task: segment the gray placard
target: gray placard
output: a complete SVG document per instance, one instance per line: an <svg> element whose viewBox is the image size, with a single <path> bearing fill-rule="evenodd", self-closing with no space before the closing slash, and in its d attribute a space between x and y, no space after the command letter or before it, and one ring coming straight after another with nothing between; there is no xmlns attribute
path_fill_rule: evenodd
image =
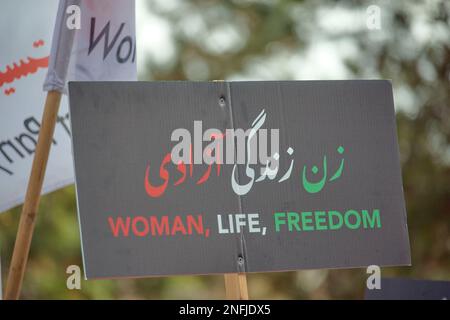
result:
<svg viewBox="0 0 450 320"><path fill-rule="evenodd" d="M366 289L365 294L365 299L370 300L450 300L450 281L438 281L409 279L393 278L381 278L381 287L378 289Z"/></svg>
<svg viewBox="0 0 450 320"><path fill-rule="evenodd" d="M86 276L90 278L107 277L135 277L159 275L278 271L302 269L359 267L371 265L410 265L410 253L391 85L387 80L356 80L350 81L173 82L70 82L69 89L78 208ZM174 130L184 128L191 134L192 156L207 149L208 142L202 142L194 128L194 121L202 121L202 133L211 128L216 128L225 134L227 129L249 129L260 114L265 118L255 140L262 142L261 129L279 130L279 155L275 172L262 179L261 172L265 165L241 163L179 165L163 161L178 142L170 140ZM250 186L245 194L232 188L233 177L238 186ZM159 197L151 196L144 182L159 190ZM237 232L236 220L247 224ZM115 229L120 216L124 227ZM249 219L260 224L249 228ZM223 136L223 155L228 154ZM234 224L234 231L229 226L230 216ZM219 233L219 214L222 227Z"/></svg>

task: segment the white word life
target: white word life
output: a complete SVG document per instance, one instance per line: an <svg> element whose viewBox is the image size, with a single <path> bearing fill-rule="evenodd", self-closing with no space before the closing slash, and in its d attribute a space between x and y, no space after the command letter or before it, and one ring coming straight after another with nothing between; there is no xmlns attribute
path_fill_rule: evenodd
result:
<svg viewBox="0 0 450 320"><path fill-rule="evenodd" d="M265 234L266 229L265 227L261 228L260 226L259 213L251 213L249 214L228 214L227 216L217 215L218 231L219 234L230 234L239 233L247 228L249 233L261 233Z"/></svg>

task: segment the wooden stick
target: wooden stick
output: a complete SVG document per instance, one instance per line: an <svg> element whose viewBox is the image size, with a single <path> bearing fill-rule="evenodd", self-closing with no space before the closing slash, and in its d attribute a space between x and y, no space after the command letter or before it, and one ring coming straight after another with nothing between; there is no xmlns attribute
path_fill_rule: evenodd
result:
<svg viewBox="0 0 450 320"><path fill-rule="evenodd" d="M226 297L228 300L248 300L249 298L247 284L246 273L233 273L231 274L224 274L225 281Z"/></svg>
<svg viewBox="0 0 450 320"><path fill-rule="evenodd" d="M5 295L5 300L15 300L19 298L22 283L26 266L36 218L44 178L55 126L62 93L55 91L51 91L47 93L38 140L36 148L24 203L22 210L14 249L7 281Z"/></svg>

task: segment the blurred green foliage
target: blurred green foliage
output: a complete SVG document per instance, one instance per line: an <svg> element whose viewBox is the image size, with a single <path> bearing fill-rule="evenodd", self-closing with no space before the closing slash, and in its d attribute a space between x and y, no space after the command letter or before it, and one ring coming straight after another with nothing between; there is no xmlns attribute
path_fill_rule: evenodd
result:
<svg viewBox="0 0 450 320"><path fill-rule="evenodd" d="M138 6L138 10L147 10L149 21L157 21L164 29L154 29L168 36L167 47L157 48L140 58L145 66L139 70L141 80L285 79L328 78L352 79L357 78L383 78L392 80L397 110L397 122L412 255L412 267L382 268L382 276L401 276L423 279L450 280L450 43L450 3L446 1L308 1L236 0L232 1L194 0L152 0ZM65 268L71 264L82 265L74 187L68 187L43 197L41 203L22 292L22 298L45 299L91 299L224 298L223 276L184 276L160 278L82 281L82 290L67 290ZM357 299L363 297L366 277L365 269L346 270L318 270L248 275L250 298L337 299ZM0 215L0 239L4 282L13 248L21 207ZM371 5L379 5L382 21L380 30L369 30L366 25L366 8ZM146 28L140 35L139 44L153 39ZM330 61L338 56L343 68L334 68Z"/></svg>

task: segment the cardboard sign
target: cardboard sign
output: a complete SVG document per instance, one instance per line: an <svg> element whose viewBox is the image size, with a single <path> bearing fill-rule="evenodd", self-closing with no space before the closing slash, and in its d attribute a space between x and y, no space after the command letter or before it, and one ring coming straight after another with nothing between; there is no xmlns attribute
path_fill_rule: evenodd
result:
<svg viewBox="0 0 450 320"><path fill-rule="evenodd" d="M405 279L382 278L381 281L381 289L371 289L373 290L366 289L365 299L370 300L450 300L450 281L444 281L417 280Z"/></svg>
<svg viewBox="0 0 450 320"><path fill-rule="evenodd" d="M387 81L271 81L267 82L71 82L69 88L78 207L86 277L132 277L161 275L280 271L300 269L360 267L370 265L410 265L409 244L391 84Z"/></svg>

